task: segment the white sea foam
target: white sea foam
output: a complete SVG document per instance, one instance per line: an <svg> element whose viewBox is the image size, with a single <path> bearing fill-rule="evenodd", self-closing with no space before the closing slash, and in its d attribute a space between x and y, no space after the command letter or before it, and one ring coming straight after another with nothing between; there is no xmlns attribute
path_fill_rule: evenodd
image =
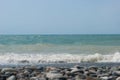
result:
<svg viewBox="0 0 120 80"><path fill-rule="evenodd" d="M109 54L105 55L97 53L93 54L89 54L85 55L81 54L72 54L64 53L60 54L56 53L58 54L52 53L48 54L40 53L30 54L26 53L22 54L12 53L3 53L5 54L0 53L0 64L4 65L5 64L31 64L46 63L72 63L87 62L120 62L120 53L118 52L117 52L113 54Z"/></svg>

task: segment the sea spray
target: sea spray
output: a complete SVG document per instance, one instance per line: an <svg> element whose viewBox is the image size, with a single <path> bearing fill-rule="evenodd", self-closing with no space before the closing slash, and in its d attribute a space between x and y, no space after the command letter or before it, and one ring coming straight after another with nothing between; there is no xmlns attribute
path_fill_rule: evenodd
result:
<svg viewBox="0 0 120 80"><path fill-rule="evenodd" d="M108 54L105 55L97 53L93 54L84 55L82 54L83 55L77 54L61 53L62 54L51 53L47 54L49 53L40 53L30 54L26 53L22 54L12 53L0 54L0 64L32 64L47 63L75 63L90 62L120 62L120 58L118 57L120 57L120 53L118 52L113 53L115 54L110 54L106 55Z"/></svg>

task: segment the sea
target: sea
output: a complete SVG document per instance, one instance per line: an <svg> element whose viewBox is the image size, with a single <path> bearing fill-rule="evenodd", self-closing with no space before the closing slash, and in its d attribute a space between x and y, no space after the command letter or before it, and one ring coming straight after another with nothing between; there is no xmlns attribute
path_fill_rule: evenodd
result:
<svg viewBox="0 0 120 80"><path fill-rule="evenodd" d="M90 62L94 63L107 62L120 62L120 35L118 34L90 34L88 35L84 34L58 35L37 35L33 34L35 35L0 35L0 65L11 64L17 65L18 64L41 64L60 63L79 63Z"/></svg>

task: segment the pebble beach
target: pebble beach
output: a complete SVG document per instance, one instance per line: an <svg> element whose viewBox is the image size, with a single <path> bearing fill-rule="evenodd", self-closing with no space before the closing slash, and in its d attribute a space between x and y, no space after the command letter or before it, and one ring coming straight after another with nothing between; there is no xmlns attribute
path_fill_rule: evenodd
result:
<svg viewBox="0 0 120 80"><path fill-rule="evenodd" d="M120 63L70 63L66 64L55 64L33 65L11 66L7 67L9 66L1 66L0 69L0 80L120 80Z"/></svg>

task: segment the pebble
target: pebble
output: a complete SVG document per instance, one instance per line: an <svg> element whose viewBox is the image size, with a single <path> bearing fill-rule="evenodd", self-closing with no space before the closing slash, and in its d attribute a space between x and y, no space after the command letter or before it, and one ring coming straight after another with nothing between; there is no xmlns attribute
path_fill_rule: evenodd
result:
<svg viewBox="0 0 120 80"><path fill-rule="evenodd" d="M46 76L47 78L51 79L55 79L62 78L64 76L62 74L56 71L51 71L47 73Z"/></svg>
<svg viewBox="0 0 120 80"><path fill-rule="evenodd" d="M8 76L7 80L17 80L15 76L13 75L9 77Z"/></svg>
<svg viewBox="0 0 120 80"><path fill-rule="evenodd" d="M8 72L17 72L16 69L10 68L3 68L1 71L1 73Z"/></svg>
<svg viewBox="0 0 120 80"><path fill-rule="evenodd" d="M115 80L120 80L120 77L119 77Z"/></svg>

